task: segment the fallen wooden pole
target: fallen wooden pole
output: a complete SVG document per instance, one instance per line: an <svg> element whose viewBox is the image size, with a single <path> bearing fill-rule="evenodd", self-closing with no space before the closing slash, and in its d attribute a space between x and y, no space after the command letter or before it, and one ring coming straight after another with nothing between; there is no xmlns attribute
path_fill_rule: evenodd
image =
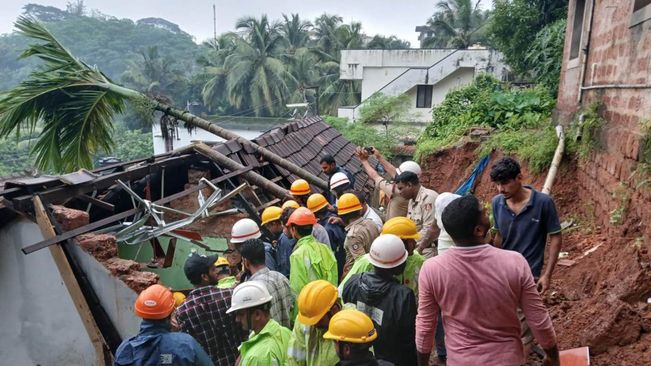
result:
<svg viewBox="0 0 651 366"><path fill-rule="evenodd" d="M236 162L224 155L211 148L207 145L201 142L192 144L196 152L208 158L226 168L232 171L246 169L246 167ZM246 180L255 185L270 193L276 197L282 199L289 197L289 193L287 190L272 182L258 173L252 171L248 171L242 174L242 175Z"/></svg>
<svg viewBox="0 0 651 366"><path fill-rule="evenodd" d="M250 147L262 156L268 161L273 163L308 181L322 189L327 190L329 189L328 183L317 176L302 168L288 160L257 144L227 129L220 127L215 123L204 119L185 111L173 107L155 100L151 100L154 104L154 108L164 113L190 124L210 132L227 140L234 140L242 145ZM135 92L127 89L132 95Z"/></svg>
<svg viewBox="0 0 651 366"><path fill-rule="evenodd" d="M74 304L85 328L88 334L95 351L97 365L111 365L113 360L107 359L106 355L110 355L110 352L95 320L88 304L75 277L69 262L63 250L60 245L51 245L48 248ZM36 220L42 234L46 239L56 237L56 233L41 201L38 196L34 196L33 200Z"/></svg>

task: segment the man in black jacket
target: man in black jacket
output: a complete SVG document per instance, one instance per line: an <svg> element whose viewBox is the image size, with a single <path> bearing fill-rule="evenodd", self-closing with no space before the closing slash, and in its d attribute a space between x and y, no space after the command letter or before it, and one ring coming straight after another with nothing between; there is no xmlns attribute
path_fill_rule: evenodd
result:
<svg viewBox="0 0 651 366"><path fill-rule="evenodd" d="M373 272L356 274L351 277L344 287L342 297L345 303L349 303L368 315L372 319L379 336L372 344L377 358L391 362L399 366L416 364L415 330L416 302L414 293L407 287L399 283L395 277L403 272L408 254L401 239L393 234L383 234L374 240L369 251L369 261L375 267Z"/></svg>

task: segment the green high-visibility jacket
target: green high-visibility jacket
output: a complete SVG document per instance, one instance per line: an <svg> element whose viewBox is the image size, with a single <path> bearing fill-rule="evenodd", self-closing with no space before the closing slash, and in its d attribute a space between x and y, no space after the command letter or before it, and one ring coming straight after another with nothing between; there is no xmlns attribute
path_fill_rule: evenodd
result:
<svg viewBox="0 0 651 366"><path fill-rule="evenodd" d="M406 266L402 275L396 277L401 283L413 290L417 298L418 294L418 276L423 263L424 263L425 259L422 255L414 251L413 254L408 257L406 261ZM345 284L350 278L352 275L360 273L373 271L374 267L369 261L369 254L365 254L365 255L357 259L353 266L341 283L339 287L340 293L343 293L343 289Z"/></svg>
<svg viewBox="0 0 651 366"><path fill-rule="evenodd" d="M321 279L329 282L336 286L338 281L338 274L337 263L331 248L328 246L317 241L312 235L301 238L297 241L293 252L290 256L290 275L289 280L291 289L293 290L297 298L300 292L305 285L310 282ZM298 309L295 305L294 309Z"/></svg>
<svg viewBox="0 0 651 366"><path fill-rule="evenodd" d="M236 286L237 284L237 280L235 276L229 276L219 280L216 286L219 288L232 288Z"/></svg>
<svg viewBox="0 0 651 366"><path fill-rule="evenodd" d="M288 349L288 366L331 366L336 365L339 361L335 348L334 341L322 338L327 330L303 324L297 319L294 326Z"/></svg>
<svg viewBox="0 0 651 366"><path fill-rule="evenodd" d="M243 342L240 347L240 366L265 366L269 365L278 366L283 366L287 364L287 352L292 334L290 330L282 326L271 318L259 334L252 334L248 340Z"/></svg>

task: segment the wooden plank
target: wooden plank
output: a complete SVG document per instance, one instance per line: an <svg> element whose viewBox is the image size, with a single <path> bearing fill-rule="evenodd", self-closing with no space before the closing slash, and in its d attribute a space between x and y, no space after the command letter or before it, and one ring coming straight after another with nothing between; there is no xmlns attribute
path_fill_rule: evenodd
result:
<svg viewBox="0 0 651 366"><path fill-rule="evenodd" d="M24 254L29 254L54 244L97 229L109 224L133 215L139 211L138 209L134 208L103 219L64 233L55 237L30 245L21 249ZM187 190L182 191L173 195L165 197L155 202L157 204L162 205L197 191L206 187L205 185L199 184ZM239 175L251 170L253 167L247 167L244 169L235 171L211 180L214 185L223 181Z"/></svg>
<svg viewBox="0 0 651 366"><path fill-rule="evenodd" d="M114 210L114 205L108 203L92 197L91 197L84 194L83 195L79 195L75 197L83 201L99 207L108 211L113 212Z"/></svg>
<svg viewBox="0 0 651 366"><path fill-rule="evenodd" d="M75 277L65 254L60 245L50 246L49 250L80 317L96 352L96 365L109 365L112 360L106 360L105 355L108 350L108 348L99 329L78 283ZM33 200L36 219L42 234L46 238L51 238L57 235L49 219L41 200L38 196L34 196Z"/></svg>

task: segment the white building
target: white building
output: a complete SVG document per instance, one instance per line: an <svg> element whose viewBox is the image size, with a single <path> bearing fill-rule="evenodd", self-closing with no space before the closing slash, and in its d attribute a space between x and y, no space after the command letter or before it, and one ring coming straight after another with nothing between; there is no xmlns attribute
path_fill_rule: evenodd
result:
<svg viewBox="0 0 651 366"><path fill-rule="evenodd" d="M354 121L359 117L359 108L368 98L377 93L394 96L406 93L410 96L411 105L410 112L411 119L415 122L427 123L431 121L432 107L442 102L448 91L470 83L479 72L493 73L499 79L505 79L507 71L499 52L483 48L462 50L446 49L344 50L341 54L340 69L340 79L349 80L361 80L361 105L342 107L338 109L338 116Z"/></svg>

